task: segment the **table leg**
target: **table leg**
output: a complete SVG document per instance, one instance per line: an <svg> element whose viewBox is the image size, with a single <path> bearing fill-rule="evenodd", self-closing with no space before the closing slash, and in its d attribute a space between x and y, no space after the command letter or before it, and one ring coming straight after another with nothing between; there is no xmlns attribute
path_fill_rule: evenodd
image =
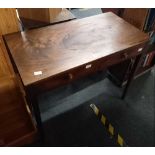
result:
<svg viewBox="0 0 155 155"><path fill-rule="evenodd" d="M121 98L124 99L129 88L130 84L134 77L135 73L136 72L138 67L140 63L140 58L141 60L142 55L138 55L135 59L135 61L133 65L132 69L129 75L129 77L127 81L127 83L123 91Z"/></svg>
<svg viewBox="0 0 155 155"><path fill-rule="evenodd" d="M40 138L42 143L44 143L44 133L43 124L42 123L40 110L38 101L37 96L37 95L32 94L34 93L29 93L29 91L27 94L28 102L30 102L32 107L33 113L35 117L36 122L38 131L39 131Z"/></svg>
<svg viewBox="0 0 155 155"><path fill-rule="evenodd" d="M44 131L42 122L41 118L40 109L38 104L39 103L35 101L35 102L32 103L33 111L36 119L37 125L38 130L40 135L41 141L44 142Z"/></svg>

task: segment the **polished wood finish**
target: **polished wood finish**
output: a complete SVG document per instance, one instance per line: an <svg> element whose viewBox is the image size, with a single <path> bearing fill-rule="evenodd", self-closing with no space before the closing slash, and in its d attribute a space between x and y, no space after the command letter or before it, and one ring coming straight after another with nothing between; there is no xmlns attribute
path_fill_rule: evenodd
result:
<svg viewBox="0 0 155 155"><path fill-rule="evenodd" d="M19 27L18 21L16 13L16 9L12 8L7 8L3 9L5 8L0 8L0 35L8 34L9 33L18 32L20 30Z"/></svg>
<svg viewBox="0 0 155 155"><path fill-rule="evenodd" d="M126 8L123 13L122 18L125 19L125 20L138 28L143 31L146 19L146 18L148 14L149 9L147 8Z"/></svg>
<svg viewBox="0 0 155 155"><path fill-rule="evenodd" d="M129 49L140 44L146 43L148 39L148 35L141 32L137 29L123 20L112 13L106 13L104 14L98 15L68 22L56 25L28 31L20 33L17 33L5 36L5 39L10 50L12 56L15 62L23 82L25 86L27 86L35 83L55 76L61 73L67 72L70 70L97 60L103 58L105 58L109 56L123 54L125 49ZM35 76L34 73L39 71L43 71L41 75Z"/></svg>

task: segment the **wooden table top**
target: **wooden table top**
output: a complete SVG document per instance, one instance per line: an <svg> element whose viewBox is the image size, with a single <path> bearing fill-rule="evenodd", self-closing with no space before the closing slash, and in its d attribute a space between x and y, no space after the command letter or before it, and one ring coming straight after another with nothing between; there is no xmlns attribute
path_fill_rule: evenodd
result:
<svg viewBox="0 0 155 155"><path fill-rule="evenodd" d="M68 22L55 25L27 31L6 35L5 39L10 50L12 56L18 69L20 75L25 86L30 85L41 80L43 80L79 66L96 60L100 58L105 57L128 48L135 46L148 40L148 35L143 33L139 30L122 19L112 13L106 13L102 14Z"/></svg>

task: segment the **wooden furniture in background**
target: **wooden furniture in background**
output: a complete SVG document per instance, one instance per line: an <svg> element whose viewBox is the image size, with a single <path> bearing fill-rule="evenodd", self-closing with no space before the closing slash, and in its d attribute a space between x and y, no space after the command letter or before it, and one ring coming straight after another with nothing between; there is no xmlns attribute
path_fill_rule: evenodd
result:
<svg viewBox="0 0 155 155"><path fill-rule="evenodd" d="M31 115L28 111L27 104L25 100L23 90L20 89L20 86L18 82L16 74L15 74L6 49L2 36L4 34L15 32L19 31L19 29L17 21L16 10L14 9L0 9L0 20L1 18L0 27L0 34L1 32L0 39L0 146L20 146L28 144L32 142L37 138L36 135L37 131L32 120L32 116Z"/></svg>
<svg viewBox="0 0 155 155"><path fill-rule="evenodd" d="M18 11L19 17L28 19L42 22L51 23L53 20L62 10L61 8L19 8Z"/></svg>
<svg viewBox="0 0 155 155"><path fill-rule="evenodd" d="M19 30L19 26L17 17L16 12L16 10L14 9L10 9L6 8L8 9L2 9L1 7L0 12L0 35L5 34L16 32L20 31Z"/></svg>
<svg viewBox="0 0 155 155"><path fill-rule="evenodd" d="M20 20L22 23L23 29L28 29L41 27L46 26L52 24L54 24L71 20L75 19L75 16L68 10L64 8L65 9L51 9L53 8L47 9L21 9L23 8L19 9L18 10ZM36 16L37 12L38 10L39 12L39 17Z"/></svg>
<svg viewBox="0 0 155 155"><path fill-rule="evenodd" d="M142 54L144 52L143 49L148 41L148 35L142 32L129 24L117 16L112 13L106 13L98 15L81 19L68 22L46 27L39 29L35 29L19 33L8 35L5 36L5 40L9 50L10 55L14 64L15 69L19 74L22 80L26 93L27 97L31 100L32 105L35 112L36 120L38 124L38 128L41 132L43 134L40 112L38 104L37 97L40 93L71 82L75 80L104 69L110 66L118 63L125 60L136 57L136 61L132 70L129 83L132 79ZM126 92L128 87L127 86L124 92ZM123 93L123 97L126 95Z"/></svg>
<svg viewBox="0 0 155 155"><path fill-rule="evenodd" d="M149 10L148 8L138 8L140 9L134 8L125 8L123 13L122 18L126 20L126 21L130 23L142 31L143 31L145 24L145 23Z"/></svg>

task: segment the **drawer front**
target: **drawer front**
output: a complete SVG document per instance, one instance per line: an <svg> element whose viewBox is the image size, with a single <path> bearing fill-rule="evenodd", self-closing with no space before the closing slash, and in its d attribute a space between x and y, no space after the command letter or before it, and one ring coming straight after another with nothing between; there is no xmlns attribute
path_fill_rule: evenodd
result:
<svg viewBox="0 0 155 155"><path fill-rule="evenodd" d="M58 87L62 86L69 83L70 82L70 78L68 73L64 73L59 75L58 75L54 77L49 78L45 80L41 81L40 82L35 84L31 86L30 85L30 89L34 89L36 93L40 93L41 92L50 90L55 88Z"/></svg>
<svg viewBox="0 0 155 155"><path fill-rule="evenodd" d="M143 44L136 46L130 49L127 49L121 52L119 52L113 55L111 55L104 60L104 62L101 67L102 68L108 67L110 66L126 60L136 56L142 53L143 49L145 45L146 44Z"/></svg>
<svg viewBox="0 0 155 155"><path fill-rule="evenodd" d="M87 76L96 72L100 70L100 66L102 66L103 61L101 60L96 60L98 61L88 63L77 68L69 72L69 73L70 80L75 80L80 78L83 77Z"/></svg>

